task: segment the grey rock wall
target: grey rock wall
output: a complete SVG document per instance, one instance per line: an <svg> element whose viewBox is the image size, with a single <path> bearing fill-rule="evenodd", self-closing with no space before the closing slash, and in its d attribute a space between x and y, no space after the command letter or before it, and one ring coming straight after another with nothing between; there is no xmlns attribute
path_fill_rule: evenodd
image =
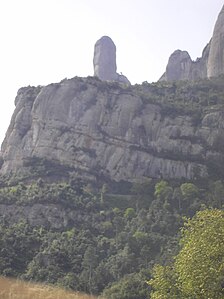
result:
<svg viewBox="0 0 224 299"><path fill-rule="evenodd" d="M68 167L69 171L73 172L78 176L86 176L94 180L99 176L112 180L119 181L123 180L133 182L147 177L164 178L182 178L193 179L196 173L201 176L207 176L207 162L211 156L220 156L217 152L211 151L212 145L218 137L219 130L223 128L224 118L222 111L208 111L196 126L191 116L187 115L170 116L162 113L160 105L144 103L140 95L132 88L117 84L113 85L93 79L74 78L55 84L51 84L45 87L29 87L20 89L16 98L16 107L1 150L2 165L0 170L0 174L4 175L12 173L23 175L32 173L32 169L27 166L27 161L33 158L48 159Z"/></svg>
<svg viewBox="0 0 224 299"><path fill-rule="evenodd" d="M220 13L216 22L212 38L211 44L211 48L209 54L208 65L207 67L208 77L216 77L224 73L224 5Z"/></svg>

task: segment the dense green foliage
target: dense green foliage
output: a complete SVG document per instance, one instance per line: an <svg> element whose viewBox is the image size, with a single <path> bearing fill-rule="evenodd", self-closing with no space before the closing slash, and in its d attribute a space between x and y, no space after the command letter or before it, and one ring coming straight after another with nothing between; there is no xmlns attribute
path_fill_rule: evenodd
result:
<svg viewBox="0 0 224 299"><path fill-rule="evenodd" d="M224 216L224 212L220 210L215 209L213 210L206 210L198 212L192 219L187 221L182 231L181 240L180 239L181 248L174 261L170 266L155 266L153 272L154 276L150 282L155 290L150 298L156 299L165 298L163 299L173 298L171 299L179 298L188 299L192 298L199 299L211 299L215 298L220 299L224 298Z"/></svg>
<svg viewBox="0 0 224 299"><path fill-rule="evenodd" d="M177 233L183 223L182 216L193 216L197 210L206 206L220 207L223 203L224 184L220 181L212 182L170 182L162 180L149 180L142 184L134 184L127 195L110 194L111 190L104 185L98 190L93 190L79 181L73 181L69 183L44 183L40 178L36 183L28 184L20 183L16 185L1 187L0 192L0 205L13 205L18 208L38 204L50 205L56 204L67 211L76 211L76 215L81 215L81 221L75 220L62 229L53 229L49 226L32 226L27 219L22 219L18 222L6 217L1 218L0 233L1 246L0 257L0 274L19 277L24 279L50 283L94 294L104 293L108 298L120 299L137 298L141 299L150 297L150 286L146 283L150 278L150 271L155 263L163 263L169 261L178 248L178 240Z"/></svg>

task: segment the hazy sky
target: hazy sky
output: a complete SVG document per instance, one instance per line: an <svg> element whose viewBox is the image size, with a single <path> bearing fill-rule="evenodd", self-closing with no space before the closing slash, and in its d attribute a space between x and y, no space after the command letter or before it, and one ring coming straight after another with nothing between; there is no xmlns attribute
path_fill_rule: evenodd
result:
<svg viewBox="0 0 224 299"><path fill-rule="evenodd" d="M104 0L0 0L0 37L1 41L0 54L0 77L1 81L0 116L0 144L3 139L10 121L14 108L14 99L19 88L28 85L44 85L60 81L65 77L84 76L93 75L93 68L92 64L94 44L102 35L109 35L117 46L117 71L126 75L132 84L139 83L146 81L150 82L158 80L165 70L169 56L175 49L187 50L193 59L200 57L203 49L211 38L215 22L224 2L220 0Z"/></svg>

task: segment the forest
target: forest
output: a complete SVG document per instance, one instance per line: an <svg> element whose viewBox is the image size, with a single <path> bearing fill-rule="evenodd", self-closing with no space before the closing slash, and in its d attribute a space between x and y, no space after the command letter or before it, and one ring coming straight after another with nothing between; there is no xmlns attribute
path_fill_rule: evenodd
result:
<svg viewBox="0 0 224 299"><path fill-rule="evenodd" d="M217 211L219 222L215 225L221 229L216 235L217 239L211 242L211 236L207 236L207 241L211 246L217 242L216 246L223 248L223 235L224 231L222 206L224 198L224 185L221 180L213 181L208 179L192 182L170 181L149 179L143 183L131 184L127 194L112 194L108 187L104 184L97 192L81 181L71 181L67 183L45 183L40 178L37 182L29 184L19 183L13 186L2 186L0 190L0 209L5 205L12 205L19 210L23 206L38 204L58 204L62 209L66 207L81 215L82 221L69 222L65 229L53 229L48 225L31 226L27 219L21 219L14 223L12 218L1 217L0 234L0 271L1 275L12 277L34 282L42 282L72 290L79 291L95 295L101 295L107 298L121 299L136 298L143 299L150 298L180 298L176 289L170 293L177 292L177 297L161 297L160 292L171 292L166 290L158 288L158 278L163 282L166 271L172 276L172 272L169 267L174 268L173 260L176 254L180 261L175 260L175 267L185 267L184 252L179 249L185 246L189 237L186 231L181 231L182 227L195 224L186 224L199 211L209 214L209 211ZM221 267L217 280L223 278L223 252L219 252L218 263ZM198 234L193 241L197 243ZM180 238L185 245L180 245ZM158 289L155 293L152 289Z"/></svg>

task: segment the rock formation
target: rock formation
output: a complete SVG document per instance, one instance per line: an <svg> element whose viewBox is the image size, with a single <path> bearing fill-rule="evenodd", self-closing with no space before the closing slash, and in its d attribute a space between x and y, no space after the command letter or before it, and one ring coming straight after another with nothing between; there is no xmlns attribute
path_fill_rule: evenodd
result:
<svg viewBox="0 0 224 299"><path fill-rule="evenodd" d="M98 40L95 45L94 52L94 57L93 61L94 67L94 76L97 76L100 80L105 81L114 81L121 82L126 84L130 84L129 80L123 75L121 75L116 72L117 68L116 63L116 47L114 43L111 38L107 36L104 36Z"/></svg>
<svg viewBox="0 0 224 299"><path fill-rule="evenodd" d="M192 61L192 60L188 52L186 51L177 50L170 56L167 67L166 66L166 71L160 79L159 81L165 81L188 80L195 80L201 78L206 78L207 76L207 63L209 54L210 44L210 42L205 48L203 51L202 57L197 59L196 61Z"/></svg>
<svg viewBox="0 0 224 299"><path fill-rule="evenodd" d="M207 67L208 77L215 77L219 75L224 73L224 5L220 13L216 22L215 26L211 43L211 46L209 54L208 65Z"/></svg>
<svg viewBox="0 0 224 299"><path fill-rule="evenodd" d="M168 63L166 70L166 73L163 79L167 79L168 81L179 80L184 80L188 79L190 74L192 62L190 56L187 51L176 50L170 57Z"/></svg>
<svg viewBox="0 0 224 299"><path fill-rule="evenodd" d="M224 6L223 6L216 23L211 41L208 44L203 50L202 57L197 59L196 61L192 61L187 51L176 50L170 57L166 69L166 71L163 75L159 80L160 81L190 80L195 80L201 78L216 77L224 73Z"/></svg>
<svg viewBox="0 0 224 299"><path fill-rule="evenodd" d="M144 101L141 93L138 93L138 87L117 84L110 88L110 82L103 82L95 78L74 78L43 87L28 87L20 89L16 98L16 107L5 139L2 145L0 175L6 175L12 173L23 176L29 176L41 172L45 174L44 165L57 165L56 175L62 175L61 167L68 173L94 180L100 177L107 180L132 182L147 177L182 178L193 179L196 174L206 176L208 171L207 165L211 157L219 157L220 153L212 150L215 140L221 140L219 134L224 122L224 114L218 110L206 111L202 118L198 118L195 126L193 116L184 113L178 114L164 113L161 105ZM149 86L145 92L146 96L153 91L152 98L157 95L157 89ZM195 96L191 93L191 97Z"/></svg>

